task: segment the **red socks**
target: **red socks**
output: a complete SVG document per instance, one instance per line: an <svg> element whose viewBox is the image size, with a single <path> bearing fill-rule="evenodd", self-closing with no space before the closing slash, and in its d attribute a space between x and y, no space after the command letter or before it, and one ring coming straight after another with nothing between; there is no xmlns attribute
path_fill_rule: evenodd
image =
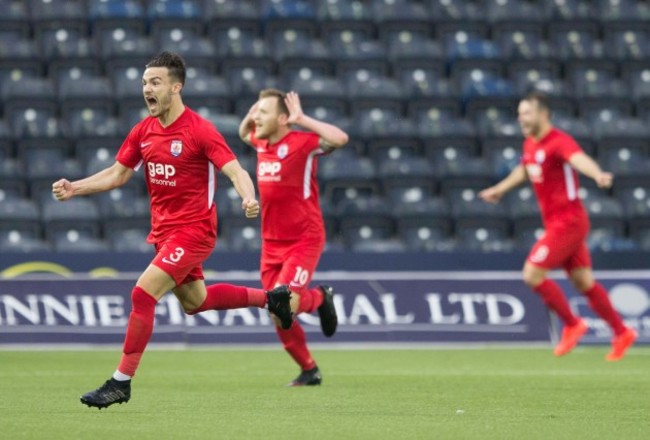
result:
<svg viewBox="0 0 650 440"><path fill-rule="evenodd" d="M153 331L155 306L158 301L141 288L137 286L132 291L132 310L129 317L126 335L123 348L123 355L118 367L118 371L129 376L134 376L141 358Z"/></svg>
<svg viewBox="0 0 650 440"><path fill-rule="evenodd" d="M226 284L215 284L206 287L207 293L206 298L202 305L188 314L194 314L208 310L226 310L253 306L263 308L266 304L266 294L264 290L260 289L246 288L248 287Z"/></svg>
<svg viewBox="0 0 650 440"><path fill-rule="evenodd" d="M588 290L583 293L587 298L591 307L602 319L608 323L616 335L620 335L625 332L625 327L618 313L614 309L608 296L607 292L602 285L598 283L594 283L594 285Z"/></svg>
<svg viewBox="0 0 650 440"><path fill-rule="evenodd" d="M296 314L301 313L312 313L322 304L323 300L323 296L322 291L318 288L314 288L307 290L306 288L299 293L300 297L300 303Z"/></svg>
<svg viewBox="0 0 650 440"><path fill-rule="evenodd" d="M307 347L305 333L303 329L297 321L294 321L292 326L290 329L286 330L276 326L276 331L285 349L300 367L304 371L314 368L316 364L311 355Z"/></svg>
<svg viewBox="0 0 650 440"><path fill-rule="evenodd" d="M561 289L557 283L549 279L545 279L542 283L533 289L537 293L539 294L546 305L558 315L565 325L572 326L576 324L578 320L571 310L567 300Z"/></svg>

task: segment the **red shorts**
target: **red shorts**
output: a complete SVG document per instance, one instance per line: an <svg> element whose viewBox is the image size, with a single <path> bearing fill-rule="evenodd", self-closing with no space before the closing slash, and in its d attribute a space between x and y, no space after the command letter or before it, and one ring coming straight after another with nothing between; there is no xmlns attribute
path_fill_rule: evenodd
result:
<svg viewBox="0 0 650 440"><path fill-rule="evenodd" d="M270 290L278 284L288 284L292 290L298 293L308 286L316 268L324 247L324 241L283 241L265 240L262 247L261 264L261 278L263 289Z"/></svg>
<svg viewBox="0 0 650 440"><path fill-rule="evenodd" d="M157 253L151 263L164 271L173 278L177 286L193 281L204 279L202 264L209 256L213 251L216 240L213 236L206 236L202 228L185 227L174 232L164 240L154 244L155 249Z"/></svg>
<svg viewBox="0 0 650 440"><path fill-rule="evenodd" d="M568 272L578 268L587 268L592 266L590 253L585 242L589 228L588 222L577 222L577 223L549 225L541 239L534 245L527 257L527 262L532 264L549 270L561 267Z"/></svg>

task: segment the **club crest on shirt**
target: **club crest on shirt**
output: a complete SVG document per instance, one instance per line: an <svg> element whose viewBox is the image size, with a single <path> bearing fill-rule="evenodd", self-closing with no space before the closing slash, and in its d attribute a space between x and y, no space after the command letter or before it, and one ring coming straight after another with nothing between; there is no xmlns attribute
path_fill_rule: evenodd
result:
<svg viewBox="0 0 650 440"><path fill-rule="evenodd" d="M288 145L286 144L282 144L278 147L277 151L277 155L279 159L284 159L288 154Z"/></svg>
<svg viewBox="0 0 650 440"><path fill-rule="evenodd" d="M545 154L544 150L539 150L535 152L535 162L539 164L543 163L545 159Z"/></svg>
<svg viewBox="0 0 650 440"><path fill-rule="evenodd" d="M176 157L180 155L182 152L183 145L181 140L174 140L172 142L171 140L170 150L171 154Z"/></svg>

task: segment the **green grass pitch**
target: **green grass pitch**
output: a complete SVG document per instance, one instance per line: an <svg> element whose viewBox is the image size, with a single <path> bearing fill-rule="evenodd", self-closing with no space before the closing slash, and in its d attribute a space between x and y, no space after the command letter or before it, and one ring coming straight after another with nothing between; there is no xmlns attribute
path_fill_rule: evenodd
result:
<svg viewBox="0 0 650 440"><path fill-rule="evenodd" d="M281 350L237 350L211 349L171 351L153 350L146 353L133 385L131 402L99 411L80 405L79 395L100 385L112 373L119 356L118 351L0 351L0 439L109 439L113 440L146 439L491 439L650 439L650 348L635 348L618 364L603 361L607 347L579 348L564 358L555 358L548 349L314 350L324 375L323 387L289 388L282 386L298 372Z"/></svg>

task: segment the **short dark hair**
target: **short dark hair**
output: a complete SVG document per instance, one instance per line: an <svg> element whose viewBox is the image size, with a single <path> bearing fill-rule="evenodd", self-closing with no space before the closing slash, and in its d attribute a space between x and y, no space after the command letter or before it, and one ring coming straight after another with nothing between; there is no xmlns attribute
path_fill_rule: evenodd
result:
<svg viewBox="0 0 650 440"><path fill-rule="evenodd" d="M267 88L260 91L259 95L259 99L270 97L277 97L277 103L279 112L288 115L290 114L289 110L285 103L286 93L280 90L273 88Z"/></svg>
<svg viewBox="0 0 650 440"><path fill-rule="evenodd" d="M522 100L527 101L533 101L537 103L539 109L542 109L547 111L550 113L551 110L550 103L548 96L542 92L535 90L526 94Z"/></svg>
<svg viewBox="0 0 650 440"><path fill-rule="evenodd" d="M170 77L184 85L186 76L186 66L182 57L175 53L167 51L163 51L147 63L145 67L147 68L154 67L165 67L168 69L168 73Z"/></svg>

